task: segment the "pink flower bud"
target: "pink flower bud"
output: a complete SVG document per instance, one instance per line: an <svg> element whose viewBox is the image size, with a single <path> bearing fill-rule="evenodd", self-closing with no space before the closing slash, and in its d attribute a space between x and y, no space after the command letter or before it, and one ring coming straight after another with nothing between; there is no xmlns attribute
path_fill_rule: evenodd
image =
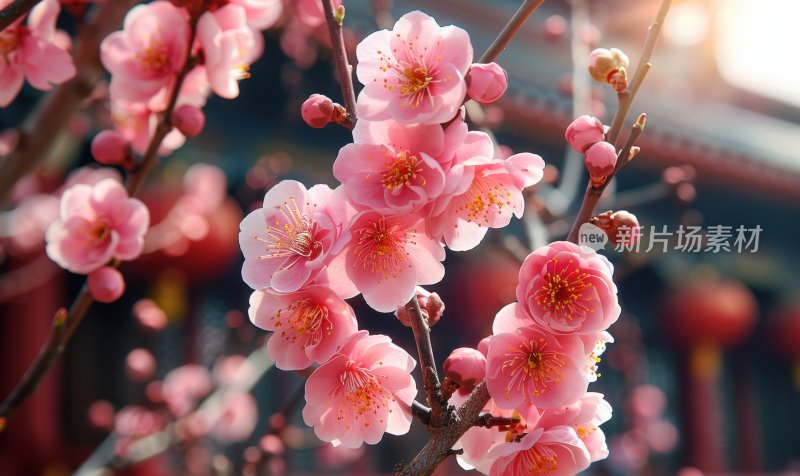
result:
<svg viewBox="0 0 800 476"><path fill-rule="evenodd" d="M588 148L585 154L585 163L590 175L593 185L598 186L603 184L606 178L613 172L616 165L617 155L614 146L605 141L601 141L594 144Z"/></svg>
<svg viewBox="0 0 800 476"><path fill-rule="evenodd" d="M429 326L433 326L439 321L443 314L445 307L443 302L437 293L430 293L423 288L418 286L416 289L416 293L423 319L425 319ZM395 316L407 327L411 327L410 316L404 304L396 309Z"/></svg>
<svg viewBox="0 0 800 476"><path fill-rule="evenodd" d="M151 378L154 374L156 370L156 361L152 354L147 350L143 348L138 348L131 351L126 358L126 373L131 380L135 382L142 382Z"/></svg>
<svg viewBox="0 0 800 476"><path fill-rule="evenodd" d="M88 288L94 300L104 303L109 303L118 299L125 292L125 282L123 276L117 269L108 266L104 266L90 273L87 280L88 284Z"/></svg>
<svg viewBox="0 0 800 476"><path fill-rule="evenodd" d="M130 146L128 141L124 138L122 134L115 130L111 129L102 131L95 136L91 144L91 152L96 161L105 165L114 165L121 164L130 154Z"/></svg>
<svg viewBox="0 0 800 476"><path fill-rule="evenodd" d="M482 353L475 349L466 347L462 347L452 351L450 355L445 361L443 365L445 375L463 388L471 389L486 376L486 358Z"/></svg>
<svg viewBox="0 0 800 476"><path fill-rule="evenodd" d="M611 84L618 92L627 88L627 74L626 69L629 64L628 57L620 50L615 48L609 49L600 48L590 52L588 70L593 79L598 82Z"/></svg>
<svg viewBox="0 0 800 476"><path fill-rule="evenodd" d="M335 107L333 101L326 96L319 94L313 94L301 105L301 115L304 121L310 126L316 128L322 128L332 121Z"/></svg>
<svg viewBox="0 0 800 476"><path fill-rule="evenodd" d="M176 108L172 115L173 124L182 134L188 138L192 138L198 136L202 131L205 125L205 113L198 107L193 105L185 104Z"/></svg>
<svg viewBox="0 0 800 476"><path fill-rule="evenodd" d="M587 115L582 115L575 119L567 128L565 133L565 137L568 143L577 151L584 154L588 148L594 144L605 139L604 127L601 121L595 117Z"/></svg>
<svg viewBox="0 0 800 476"><path fill-rule="evenodd" d="M639 241L641 233L638 220L636 216L624 210L615 212L607 211L591 218L590 222L603 230L608 237L610 243L614 246L621 246L632 247Z"/></svg>
<svg viewBox="0 0 800 476"><path fill-rule="evenodd" d="M508 79L506 71L496 63L492 62L487 64L476 63L471 65L466 77L469 97L478 102L484 104L495 102L503 95L507 88L508 84Z"/></svg>

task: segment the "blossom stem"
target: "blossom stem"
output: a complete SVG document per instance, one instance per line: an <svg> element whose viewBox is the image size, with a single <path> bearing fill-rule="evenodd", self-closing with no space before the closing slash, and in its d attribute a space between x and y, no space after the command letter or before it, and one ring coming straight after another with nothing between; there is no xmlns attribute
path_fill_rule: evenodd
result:
<svg viewBox="0 0 800 476"><path fill-rule="evenodd" d="M36 358L9 396L0 405L0 417L8 421L16 411L35 390L42 379L63 353L68 342L94 301L86 280L68 312L62 309L56 312L53 325L46 341ZM162 116L141 163L130 175L127 188L130 195L135 196L139 191L146 176L155 164L158 150L165 136L171 129L171 116L184 79L195 64L191 59L191 49L189 49L184 66L176 78L167 108L162 112ZM196 21L192 19L189 45L194 41ZM118 267L121 262L114 260L108 266Z"/></svg>
<svg viewBox="0 0 800 476"><path fill-rule="evenodd" d="M323 0L327 26L329 31L334 54L335 63L338 80L342 91L344 103L348 116L346 120L342 125L348 129L352 130L357 120L356 111L356 100L352 76L352 68L348 61L343 35L343 25L337 17L336 8L332 0ZM343 18L344 6L340 7Z"/></svg>
<svg viewBox="0 0 800 476"><path fill-rule="evenodd" d="M614 117L606 141L618 147L617 141L626 117L632 105L634 99L645 77L653 65L650 62L653 52L663 24L671 4L671 0L663 0L655 19L648 29L648 33L645 42L644 48L628 88L618 93L618 107Z"/></svg>
<svg viewBox="0 0 800 476"><path fill-rule="evenodd" d="M107 1L97 6L90 21L81 27L79 32L74 55L74 61L77 73L74 77L43 98L21 126L19 142L12 152L0 163L0 202L4 201L17 181L46 159L49 152L74 113L104 75L104 70L99 60L98 54L100 42L110 33L119 27L125 14L136 1L132 0Z"/></svg>
<svg viewBox="0 0 800 476"><path fill-rule="evenodd" d="M646 115L641 114L632 129L625 144L618 153L615 169L605 180L600 186L594 186L590 183L587 187L581 207L569 234L567 240L577 244L579 231L581 226L589 221L593 215L595 208L607 186L622 167L628 164L631 160L630 153L632 147L643 131Z"/></svg>
<svg viewBox="0 0 800 476"><path fill-rule="evenodd" d="M545 0L525 0L487 50L483 54L477 62L480 63L488 63L493 62L508 45L512 39L529 17Z"/></svg>
<svg viewBox="0 0 800 476"><path fill-rule="evenodd" d="M33 6L39 2L39 0L15 0L0 11L0 31L2 31L33 8Z"/></svg>
<svg viewBox="0 0 800 476"><path fill-rule="evenodd" d="M441 387L437 371L430 338L430 329L422 314L416 294L406 305L406 309L410 317L410 321L418 352L420 369L422 373L424 393L431 411L429 427L437 428L441 422L447 403L442 394Z"/></svg>

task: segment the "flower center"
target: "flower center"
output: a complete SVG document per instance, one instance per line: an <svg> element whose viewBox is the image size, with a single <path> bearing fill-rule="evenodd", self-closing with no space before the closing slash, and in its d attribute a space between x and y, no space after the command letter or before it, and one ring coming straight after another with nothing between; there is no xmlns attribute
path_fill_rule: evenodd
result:
<svg viewBox="0 0 800 476"><path fill-rule="evenodd" d="M95 244L99 244L105 241L109 237L111 230L111 228L104 218L98 218L93 224L91 228L89 233L90 241Z"/></svg>
<svg viewBox="0 0 800 476"><path fill-rule="evenodd" d="M582 316L593 311L584 302L592 299L583 297L583 291L592 286L592 282L587 282L589 274L581 271L573 260L569 260L566 267L557 270L558 258L553 258L546 263L547 272L544 277L544 283L533 295L535 302L542 308L550 312L555 319L565 324L571 322L577 316Z"/></svg>
<svg viewBox="0 0 800 476"><path fill-rule="evenodd" d="M461 196L456 211L461 215L469 222L475 222L487 226L491 223L492 214L500 214L504 206L511 206L511 193L495 181L486 179L485 177L476 176L466 193Z"/></svg>
<svg viewBox="0 0 800 476"><path fill-rule="evenodd" d="M405 79L405 83L400 88L400 98L404 97L416 95L428 88L433 79L429 74L427 68L423 66L424 67L406 67L403 71L403 76Z"/></svg>
<svg viewBox="0 0 800 476"><path fill-rule="evenodd" d="M325 335L331 335L333 327L326 307L316 305L311 299L307 298L292 303L286 308L281 309L271 318L275 323L276 330L281 327L280 337L294 343L300 338L304 339L303 348L313 345L317 345Z"/></svg>
<svg viewBox="0 0 800 476"><path fill-rule="evenodd" d="M408 151L403 150L397 154L395 158L388 160L385 164L386 170L383 174L381 182L386 189L391 190L398 187L411 185L411 180L416 178L418 174L422 173L422 168L419 160L415 155L410 155Z"/></svg>
<svg viewBox="0 0 800 476"><path fill-rule="evenodd" d="M244 79L247 79L251 77L250 70L250 66L246 64L241 64L232 68L231 75L235 80L240 81Z"/></svg>
<svg viewBox="0 0 800 476"><path fill-rule="evenodd" d="M506 389L506 398L509 398L512 391L521 392L526 400L530 400L530 397L544 394L551 385L558 385L562 374L561 369L566 365L563 356L556 352L548 349L548 343L543 337L522 343L504 355L509 358L502 364L502 370L510 369L511 377Z"/></svg>
<svg viewBox="0 0 800 476"><path fill-rule="evenodd" d="M138 59L141 65L146 69L155 72L162 71L169 62L169 58L163 45L158 39L151 39L151 40L148 46L138 54Z"/></svg>
<svg viewBox="0 0 800 476"><path fill-rule="evenodd" d="M18 29L14 27L9 27L4 30L0 31L0 55L6 55L12 52L17 49L18 43Z"/></svg>
<svg viewBox="0 0 800 476"><path fill-rule="evenodd" d="M276 219L273 225L268 226L266 239L258 237L255 238L267 243L268 254L258 257L262 259L279 258L290 258L314 260L321 254L324 248L323 244L319 239L322 233L318 229L318 222L307 213L301 212L295 201L294 197L290 196L279 209L284 221Z"/></svg>
<svg viewBox="0 0 800 476"><path fill-rule="evenodd" d="M520 456L520 461L524 469L528 474L535 475L544 475L556 471L558 467L557 454L554 450L546 446L536 445L531 448L522 452Z"/></svg>
<svg viewBox="0 0 800 476"><path fill-rule="evenodd" d="M406 260L407 253L405 247L409 240L406 232L402 230L397 222L382 217L358 231L358 240L355 252L356 256L363 264L364 268L374 273L383 272L383 279L388 279L390 275L395 278L398 273L402 271L401 267Z"/></svg>
<svg viewBox="0 0 800 476"><path fill-rule="evenodd" d="M369 411L375 413L380 406L386 407L388 400L394 400L380 384L377 377L373 373L366 369L357 367L354 361L347 361L345 371L341 374L340 379L344 393L344 402L350 405L352 411L360 415ZM365 426L370 425L365 420ZM341 415L337 418L344 418Z"/></svg>

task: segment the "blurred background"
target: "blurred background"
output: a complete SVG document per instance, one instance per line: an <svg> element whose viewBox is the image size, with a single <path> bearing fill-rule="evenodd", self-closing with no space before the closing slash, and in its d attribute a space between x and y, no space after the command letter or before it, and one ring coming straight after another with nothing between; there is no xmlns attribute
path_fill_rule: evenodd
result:
<svg viewBox="0 0 800 476"><path fill-rule="evenodd" d="M630 210L644 227L639 251L623 253L607 248L605 253L614 264L623 315L610 331L615 337L599 365L601 376L589 389L603 394L614 408L614 418L603 426L612 456L586 470L592 475L800 474L800 250L800 54L799 3L782 0L674 0L646 79L631 112L649 114L638 158L620 174L598 210ZM300 104L313 92L340 99L325 27L300 22L288 0L282 22L266 32L266 54L253 66L237 100L210 99L205 132L174 153L155 171L143 196L153 216L145 257L122 267L129 289L119 302L94 305L57 366L0 437L0 475L18 475L107 474L389 474L395 463L413 458L428 436L416 422L409 437L386 436L377 447L349 451L322 445L300 419L303 377L271 369L262 346L266 333L247 322L249 290L241 280L237 224L275 182L288 178L337 186L330 170L338 149L351 139L344 128L310 129L299 117ZM571 156L562 131L576 115L590 113L609 124L617 104L612 90L589 82L583 63L593 47L622 48L635 65L659 0L549 0L533 15L498 61L509 73L509 90L497 104L467 110L472 127L491 130L503 148L540 154L549 166L545 179L529 197L527 215L468 253L447 252L445 280L429 289L442 295L447 310L431 334L440 363L454 347L474 346L490 332L493 315L514 297L520 253L567 235L586 184L580 157ZM88 142L109 121L101 87L83 102L45 161L15 187L0 219L0 394L7 395L44 343L54 311L73 298L83 280L64 272L44 256L43 230L50 221L39 194L56 191L66 175L92 163ZM347 39L353 62L355 45L363 37L415 8L468 30L478 57L519 5L519 1L438 0L345 0ZM391 316L375 314L358 297L352 301L362 328L388 334L405 349L413 349L412 333ZM42 94L26 86L16 103L0 112L0 130L16 127L32 111ZM698 251L685 246L680 230L699 229ZM738 250L735 241L740 227L759 238ZM710 246L712 230L728 234L728 249ZM200 400L213 418L203 422L188 411ZM232 380L253 398L213 390L228 387ZM447 475L461 472L452 458L436 474Z"/></svg>

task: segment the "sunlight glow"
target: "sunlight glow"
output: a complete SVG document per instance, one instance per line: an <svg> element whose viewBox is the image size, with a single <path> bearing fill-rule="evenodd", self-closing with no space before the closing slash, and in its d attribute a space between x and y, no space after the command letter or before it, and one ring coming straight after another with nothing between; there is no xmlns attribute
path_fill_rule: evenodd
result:
<svg viewBox="0 0 800 476"><path fill-rule="evenodd" d="M800 18L800 1L772 0L719 0L717 4L717 35L715 43L715 51L718 67L723 77L734 86L800 107L800 54L796 51L800 43L800 30L797 23Z"/></svg>

